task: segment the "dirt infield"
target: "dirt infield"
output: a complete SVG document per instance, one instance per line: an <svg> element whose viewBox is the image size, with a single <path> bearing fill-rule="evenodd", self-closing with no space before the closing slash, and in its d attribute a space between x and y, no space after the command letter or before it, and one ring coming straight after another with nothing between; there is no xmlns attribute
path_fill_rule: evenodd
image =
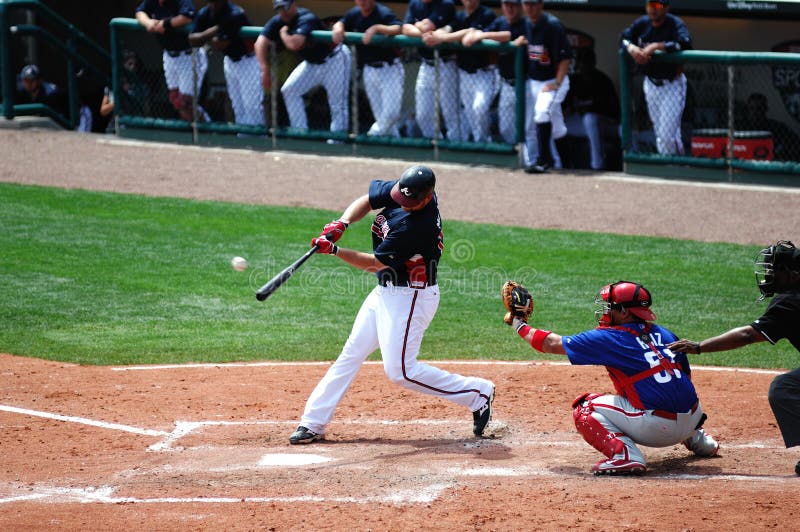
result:
<svg viewBox="0 0 800 532"><path fill-rule="evenodd" d="M488 377L499 385L490 439L471 438L471 415L445 401L407 392L389 383L378 364L366 364L336 412L325 442L299 448L286 444L307 397L329 365L276 363L127 367L89 367L0 354L0 529L144 530L557 530L732 530L794 529L800 515L800 479L792 473L798 451L784 449L765 395L776 372L696 368L694 375L708 419L706 427L723 444L719 457L698 460L680 446L644 450L650 470L641 478L593 478L588 469L602 457L575 432L569 404L581 391L607 391L612 387L603 369L538 363L435 362L451 371ZM712 186L625 179L621 176L556 174L539 176L491 168L435 165L444 218L519 225L765 245L800 228L799 190ZM138 144L63 132L0 130L0 181L205 199L343 209L374 177L396 177L408 163Z"/></svg>
<svg viewBox="0 0 800 532"><path fill-rule="evenodd" d="M582 391L609 389L603 369L527 363L442 363L448 370L491 378L499 384L495 415L485 440L471 437L471 415L450 403L401 390L388 383L379 364L366 364L340 406L323 443L297 447L286 444L308 394L328 364L201 365L185 367L88 367L0 355L2 479L0 483L0 529L147 529L284 530L291 529L356 530L544 530L571 528L590 530L716 530L793 529L800 514L800 480L790 472L797 454L783 449L765 395L773 372L729 372L699 367L694 374L710 417L706 427L723 443L720 457L696 459L681 446L645 450L650 471L642 478L594 478L588 470L600 457L574 430L569 402Z"/></svg>

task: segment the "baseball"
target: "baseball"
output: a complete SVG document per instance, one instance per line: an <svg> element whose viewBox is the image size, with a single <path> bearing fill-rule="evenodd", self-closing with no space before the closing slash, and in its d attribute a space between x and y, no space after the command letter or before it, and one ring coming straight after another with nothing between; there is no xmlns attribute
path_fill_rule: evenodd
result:
<svg viewBox="0 0 800 532"><path fill-rule="evenodd" d="M231 260L231 264L234 270L239 271L244 271L248 267L248 263L246 259L242 257L236 256Z"/></svg>

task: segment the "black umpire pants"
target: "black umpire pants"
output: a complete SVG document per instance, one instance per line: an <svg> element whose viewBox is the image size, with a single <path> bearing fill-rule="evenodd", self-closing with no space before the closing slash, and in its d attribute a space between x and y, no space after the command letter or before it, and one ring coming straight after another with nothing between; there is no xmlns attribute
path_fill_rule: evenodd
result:
<svg viewBox="0 0 800 532"><path fill-rule="evenodd" d="M790 372L777 376L771 383L768 396L769 401L787 448L800 445L800 367Z"/></svg>

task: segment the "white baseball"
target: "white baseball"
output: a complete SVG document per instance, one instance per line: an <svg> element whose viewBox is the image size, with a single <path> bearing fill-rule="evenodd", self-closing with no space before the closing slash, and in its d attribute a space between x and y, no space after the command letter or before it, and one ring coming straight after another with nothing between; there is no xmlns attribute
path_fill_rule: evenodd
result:
<svg viewBox="0 0 800 532"><path fill-rule="evenodd" d="M236 256L231 260L231 264L233 268L237 271L244 271L248 267L248 263L246 259L242 257Z"/></svg>

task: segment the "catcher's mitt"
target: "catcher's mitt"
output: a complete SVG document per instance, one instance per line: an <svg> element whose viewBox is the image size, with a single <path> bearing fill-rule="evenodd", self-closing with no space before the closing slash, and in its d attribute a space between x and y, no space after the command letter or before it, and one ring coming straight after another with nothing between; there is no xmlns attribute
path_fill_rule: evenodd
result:
<svg viewBox="0 0 800 532"><path fill-rule="evenodd" d="M533 299L528 290L518 283L510 280L504 283L501 290L501 297L507 312L504 317L504 323L511 325L515 317L526 323L533 311Z"/></svg>

